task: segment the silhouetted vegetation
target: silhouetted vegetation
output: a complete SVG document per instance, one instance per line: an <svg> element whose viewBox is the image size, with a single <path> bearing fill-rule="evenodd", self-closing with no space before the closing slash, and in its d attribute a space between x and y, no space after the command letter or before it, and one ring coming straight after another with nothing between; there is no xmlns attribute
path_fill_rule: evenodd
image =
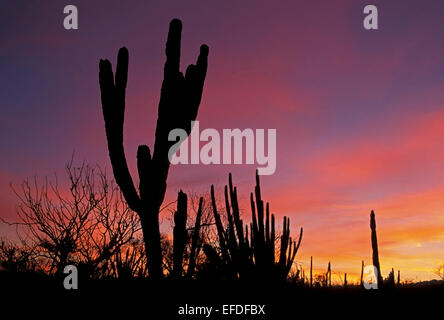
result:
<svg viewBox="0 0 444 320"><path fill-rule="evenodd" d="M99 66L99 75L102 105L109 154L116 182L120 187L129 207L139 215L145 242L149 274L152 279L161 279L164 275L159 224L159 211L165 195L167 184L166 182L170 164L168 156L168 151L176 141L168 141L169 132L173 129L183 129L189 134L191 130L191 121L196 119L201 99L207 68L208 47L202 44L196 65L191 65L187 68L185 76L179 71L180 57L180 48L182 25L180 20L175 19L171 21L166 46L166 55L167 59L164 68L164 78L162 84L155 138L153 155L147 145L140 145L137 152L137 165L139 177L139 193L135 187L126 160L123 143L123 130L129 54L127 48L121 48L118 54L115 78L109 60L101 60ZM177 266L176 273L180 271Z"/></svg>
<svg viewBox="0 0 444 320"><path fill-rule="evenodd" d="M37 256L35 248L29 246L24 242L20 245L11 242L6 240L0 240L0 266L4 271L9 272L15 273L36 271L39 270L39 266L36 257Z"/></svg>
<svg viewBox="0 0 444 320"><path fill-rule="evenodd" d="M237 188L233 186L231 174L229 176L229 185L224 188L225 206L225 211L228 224L224 227L215 198L214 186L211 186L211 198L218 238L218 247L216 248L208 244L203 247L209 262L209 266L216 274L211 276L226 279L233 278L282 281L286 279L289 273L300 245L302 238L303 229L301 228L298 241L293 241L290 235L290 219L284 216L283 230L280 239L280 245L277 261L276 256L276 246L275 215L270 213L269 203L264 204L262 199L258 172L256 172L256 184L254 194L250 194L252 220L248 227L240 217L239 205L237 195Z"/></svg>
<svg viewBox="0 0 444 320"><path fill-rule="evenodd" d="M242 219L237 189L234 185L230 173L222 201L217 201L215 189L211 184L209 196L189 196L180 189L173 215L172 236L160 233L159 216L165 196L169 166L168 152L176 141L168 141L168 134L173 129L183 129L190 135L192 121L196 119L202 95L207 68L208 47L202 44L196 65L189 65L184 76L179 70L182 23L176 19L171 21L166 46L166 60L160 98L153 153L147 145L139 145L137 153L138 189L130 174L124 150L123 133L129 54L126 48L119 49L115 76L109 60L100 60L99 77L102 105L109 156L115 181L109 179L103 169L83 164L76 168L71 161L66 167L68 185L60 187L57 177L40 182L37 178L23 182L19 191L13 189L19 200L18 222L8 223L17 227L19 242L0 241L0 279L11 278L9 274L29 273L43 275L45 280L59 279L66 264L76 264L82 277L106 288L106 284L116 278L124 289L129 282L136 286L146 280L170 279L192 296L189 283L198 284L195 291L205 295L209 290L205 285L213 280L226 280L228 284L247 281L257 286L263 285L307 292L364 292L364 261L362 261L359 284L347 279L347 273L332 285L332 262L318 274L313 273L313 256L310 257L310 273L308 279L303 268L295 265L295 258L303 238L303 227L294 239L290 234L290 218L283 216L282 232L278 235L276 231L275 214L271 211L269 203L263 200L259 176L256 171L256 186L250 196L251 222ZM379 288L411 288L407 280L401 283L399 269L396 283L394 268L383 282L381 273L375 214L371 210L370 219L373 266L377 267ZM168 281L150 281L149 286L156 294L164 290L169 293ZM260 297L261 293L247 287L234 292L249 297ZM435 273L444 280L444 264ZM222 290L210 289L223 296ZM285 290L275 290L288 297ZM184 290L174 295L183 297Z"/></svg>
<svg viewBox="0 0 444 320"><path fill-rule="evenodd" d="M2 243L2 252L6 258L7 269L14 268L39 271L50 274L61 274L65 266L69 264L79 265L90 277L104 277L111 276L113 269L111 265L115 264L116 253L125 248L135 246L134 240L141 227L137 218L124 201L118 188L98 166L94 168L85 164L75 167L72 161L66 167L66 173L68 185L62 189L56 176L52 179L47 178L41 183L37 177L23 181L20 190L14 190L20 202L17 213L18 221L9 224L17 226L18 236L23 246L19 248Z"/></svg>
<svg viewBox="0 0 444 320"><path fill-rule="evenodd" d="M373 264L376 268L377 272L377 277L378 287L381 288L383 287L383 283L380 265L379 260L379 256L378 245L376 229L376 223L375 214L373 210L372 209L370 216L371 239L372 247L372 252Z"/></svg>

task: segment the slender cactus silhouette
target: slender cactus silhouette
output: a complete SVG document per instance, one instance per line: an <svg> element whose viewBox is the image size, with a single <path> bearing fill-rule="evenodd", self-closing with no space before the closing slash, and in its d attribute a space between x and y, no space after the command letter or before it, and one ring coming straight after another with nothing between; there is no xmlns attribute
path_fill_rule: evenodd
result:
<svg viewBox="0 0 444 320"><path fill-rule="evenodd" d="M372 255L373 261L373 265L376 267L378 274L377 278L378 282L378 288L382 288L383 284L383 281L380 268L378 246L376 229L376 225L375 214L373 210L372 209L370 216L371 239L372 245L372 249L373 253Z"/></svg>
<svg viewBox="0 0 444 320"><path fill-rule="evenodd" d="M329 260L328 267L326 276L327 286L330 287L331 287L331 263Z"/></svg>
<svg viewBox="0 0 444 320"><path fill-rule="evenodd" d="M187 277L189 278L193 276L195 270L197 257L199 254L202 244L202 239L200 235L201 223L203 208L203 197L200 197L198 210L196 216L194 228L192 231L192 237L191 248L190 252L189 263L187 271Z"/></svg>
<svg viewBox="0 0 444 320"><path fill-rule="evenodd" d="M137 153L137 165L140 183L138 193L135 187L127 165L123 143L123 131L125 104L125 92L127 83L129 51L124 47L119 50L114 78L111 63L107 60L101 60L99 66L99 78L103 113L109 154L115 179L121 190L130 208L140 216L148 260L149 277L153 279L159 279L163 277L159 224L159 211L165 195L167 184L166 182L170 164L168 157L168 151L175 141L168 141L168 133L175 128L182 128L189 134L191 130L191 121L196 119L201 99L207 68L208 47L204 44L200 48L200 54L195 65L188 66L185 76L179 71L180 59L180 49L182 24L180 20L174 19L170 24L166 48L166 62L164 68L164 78L162 83L155 137L154 150L152 156L148 145L139 145Z"/></svg>
<svg viewBox="0 0 444 320"><path fill-rule="evenodd" d="M313 285L313 256L311 256L310 261L310 287L314 286Z"/></svg>
<svg viewBox="0 0 444 320"><path fill-rule="evenodd" d="M187 195L181 191L178 193L177 206L177 210L174 215L174 223L175 223L173 231L173 267L172 276L175 278L180 278L182 274L183 268L183 255L185 250L185 246L187 241L187 232L186 228L187 216Z"/></svg>

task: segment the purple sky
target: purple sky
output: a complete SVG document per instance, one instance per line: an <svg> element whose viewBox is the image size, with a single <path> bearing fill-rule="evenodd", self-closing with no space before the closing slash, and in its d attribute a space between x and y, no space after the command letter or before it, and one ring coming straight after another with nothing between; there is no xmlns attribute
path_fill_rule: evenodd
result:
<svg viewBox="0 0 444 320"><path fill-rule="evenodd" d="M376 210L382 245L383 272L394 266L406 271L410 277L429 278L444 254L444 128L444 47L442 39L444 32L444 2L440 1L226 1L159 1L73 1L79 11L79 30L68 31L63 28L63 4L59 1L10 1L2 5L0 36L0 84L2 98L0 124L0 215L12 219L17 200L10 190L9 183L19 184L26 176L60 174L74 151L76 159L109 167L98 85L98 60L105 57L115 64L118 47L126 46L130 53L130 60L125 121L125 146L130 168L134 170L137 145L146 143L152 147L164 59L164 47L169 21L177 17L183 21L181 69L195 61L201 43L210 45L209 68L198 119L202 128L277 128L277 169L275 175L262 178L265 197L278 216L291 215L294 229L302 224L306 231L298 262L306 264L310 255L318 257L319 267L330 259L346 273L359 270L361 258L368 261L370 252L368 219L371 208ZM175 166L170 170L168 200L180 189L207 192L211 183L221 187L231 171L244 199L253 188L255 165L196 166ZM376 4L379 10L379 31L367 31L362 27L363 9L366 4ZM0 226L1 233L10 234L11 229Z"/></svg>

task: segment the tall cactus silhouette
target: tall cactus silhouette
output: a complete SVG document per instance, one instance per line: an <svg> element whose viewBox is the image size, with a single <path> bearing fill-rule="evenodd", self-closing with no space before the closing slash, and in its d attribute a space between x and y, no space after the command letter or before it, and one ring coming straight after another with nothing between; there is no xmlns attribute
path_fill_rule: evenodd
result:
<svg viewBox="0 0 444 320"><path fill-rule="evenodd" d="M125 94L127 82L129 57L128 50L124 47L119 50L115 75L113 75L111 63L107 60L101 60L99 66L99 77L102 105L109 155L115 179L121 190L130 208L139 215L143 232L148 260L149 277L153 279L159 279L163 277L159 222L159 211L165 195L167 184L166 182L170 164L168 157L168 151L175 141L168 141L168 133L175 128L182 128L189 134L191 130L191 121L196 119L201 99L207 68L208 47L204 44L200 48L200 54L195 65L189 65L184 76L179 70L180 60L180 49L182 24L180 20L174 19L170 24L166 47L166 60L159 104L154 147L152 155L148 146L140 145L137 152L137 165L139 177L139 192L137 192L128 168L123 145L123 131L125 104Z"/></svg>
<svg viewBox="0 0 444 320"><path fill-rule="evenodd" d="M378 288L382 288L383 284L383 281L380 268L378 246L376 229L376 225L375 214L373 210L372 209L370 216L371 239L372 245L372 249L373 253L372 255L373 261L373 265L376 267L378 275L377 274Z"/></svg>

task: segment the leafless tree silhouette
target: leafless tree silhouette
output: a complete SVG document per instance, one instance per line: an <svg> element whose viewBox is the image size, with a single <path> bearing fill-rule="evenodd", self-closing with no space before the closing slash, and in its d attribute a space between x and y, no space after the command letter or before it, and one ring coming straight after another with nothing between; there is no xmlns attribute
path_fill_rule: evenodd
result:
<svg viewBox="0 0 444 320"><path fill-rule="evenodd" d="M117 186L107 178L106 173L98 167L94 168L85 164L75 167L72 160L66 167L68 182L67 188L60 187L57 176L52 179L46 178L41 184L37 177L23 181L20 191L13 189L20 202L17 213L19 221L12 223L19 226L19 237L31 242L38 254L47 264L46 268L48 273L60 274L68 263L81 263L87 266L91 275L100 276L102 270L107 270L106 265L112 256L124 245L133 239L140 227L137 217L128 207L123 199Z"/></svg>

